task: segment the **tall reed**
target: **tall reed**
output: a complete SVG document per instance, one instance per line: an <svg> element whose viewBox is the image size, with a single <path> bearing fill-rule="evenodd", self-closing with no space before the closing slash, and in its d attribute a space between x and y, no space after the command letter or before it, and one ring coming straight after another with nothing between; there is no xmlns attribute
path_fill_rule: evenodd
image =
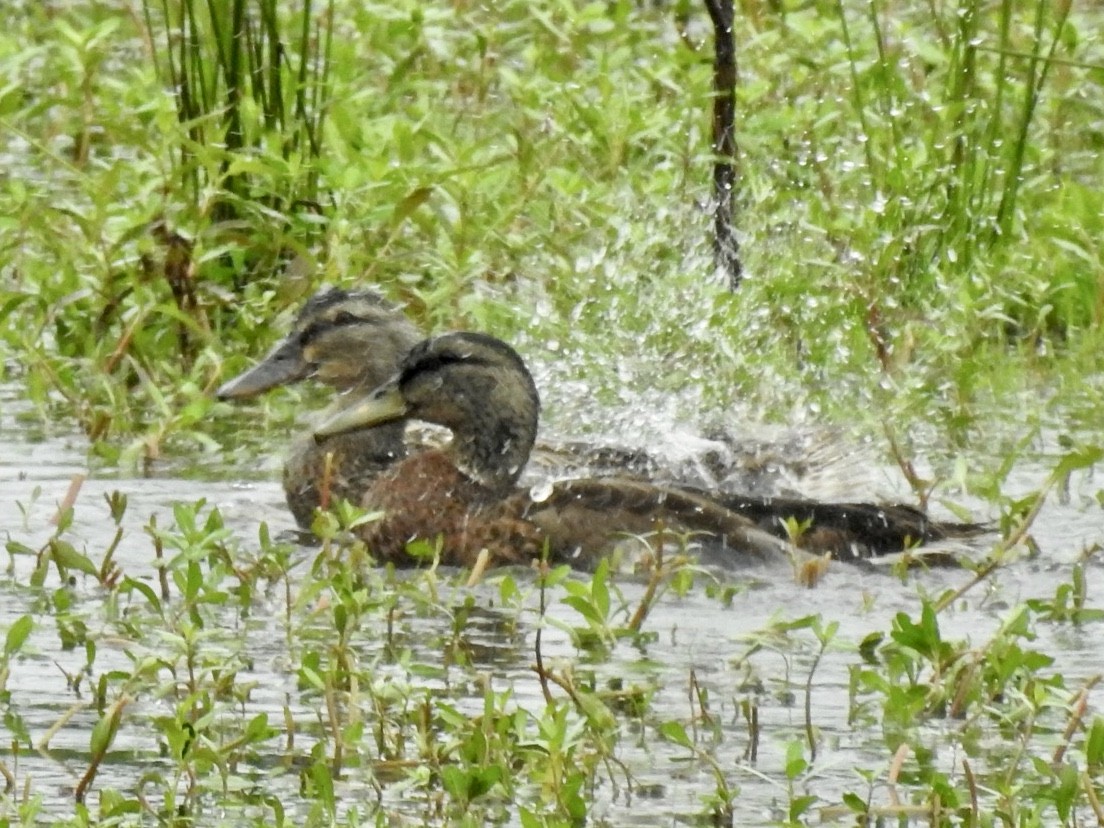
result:
<svg viewBox="0 0 1104 828"><path fill-rule="evenodd" d="M925 269L933 259L952 264L958 272L968 272L977 255L994 249L1013 234L1037 108L1070 14L1070 3L1036 0L1030 5L1007 0L994 4L977 0L964 0L933 11L933 41L938 39L945 64L923 66L905 61L882 24L891 7L882 0L868 0L865 17L869 32L857 35L854 5L837 0L836 11L851 68L852 102L859 120L870 181L882 198L898 204L896 218L902 232L916 234L905 252L917 257L913 268L897 257L891 263L895 269ZM874 45L873 56L855 46L857 42Z"/></svg>
<svg viewBox="0 0 1104 828"><path fill-rule="evenodd" d="M222 3L211 0L144 0L144 16L160 74L174 91L178 118L184 130L177 157L180 181L198 209L212 185L218 193L209 208L214 221L239 218L253 201L278 214L300 208L319 211L319 174L314 161L321 154L323 126L329 99L329 80L334 14L333 0L316 9L312 0L305 0L294 12L275 0L232 0Z"/></svg>

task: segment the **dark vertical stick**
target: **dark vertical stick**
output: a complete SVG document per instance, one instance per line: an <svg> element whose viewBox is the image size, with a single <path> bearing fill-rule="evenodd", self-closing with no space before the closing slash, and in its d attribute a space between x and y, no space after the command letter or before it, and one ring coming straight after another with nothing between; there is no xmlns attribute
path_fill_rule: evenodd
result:
<svg viewBox="0 0 1104 828"><path fill-rule="evenodd" d="M735 291L743 277L733 219L736 176L735 108L736 60L733 30L733 0L704 0L715 31L714 94L712 133L712 149L716 156L713 175L714 185L714 258L716 265L728 275L730 287Z"/></svg>

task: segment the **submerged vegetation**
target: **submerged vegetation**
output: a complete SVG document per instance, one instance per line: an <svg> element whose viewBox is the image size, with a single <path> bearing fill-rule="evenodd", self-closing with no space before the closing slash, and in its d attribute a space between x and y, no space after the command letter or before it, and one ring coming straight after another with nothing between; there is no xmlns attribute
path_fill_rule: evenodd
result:
<svg viewBox="0 0 1104 828"><path fill-rule="evenodd" d="M1006 604L982 592L1019 551L1038 551L1030 529L1047 498L1067 498L1099 462L1104 300L1104 10L1060 0L957 0L898 8L872 0L742 3L736 8L738 188L736 194L743 281L733 293L711 257L711 28L704 7L681 2L200 2L189 0L44 3L10 0L0 41L0 332L5 386L20 389L19 418L53 429L75 422L106 469L185 454L238 459L281 442L309 390L270 395L248 436L212 389L271 344L283 315L322 283L379 287L428 329L481 328L516 343L538 370L552 428L614 430L659 393L665 414L703 430L794 419L836 426L877 444L918 495L987 504L1001 536L974 574L917 581L906 608L875 621L856 594L856 625L841 630L831 611L772 616L716 657L721 669L669 662L680 624L653 622L655 601L694 601L723 615L754 590L741 580L719 580L672 553L643 584L596 574L506 572L475 588L434 566L410 575L363 567L364 549L336 550L354 513L320 518L321 551L241 538L208 503L177 505L170 525L130 513L125 493L63 506L47 537L33 523L37 493L29 490L7 517L0 703L10 741L0 747L0 822L30 825L45 814L70 824L387 824L619 824L646 799L673 801L671 772L650 775L633 746L694 786L664 814L715 824L916 821L937 825L1103 824L1104 722L1090 704L1098 677L1064 665L1037 640L1094 635L1101 618L1090 589L1094 548L1064 549L1058 588ZM58 654L72 707L44 732L33 725L17 674ZM70 812L27 766L76 722L86 740L66 743ZM856 773L819 787L825 754L868 727L880 734L844 756ZM1008 484L1017 464L1041 453L1051 472L1027 486ZM741 810L742 788L765 780L774 796L753 815ZM102 549L73 526L80 513L111 526ZM843 720L822 723L811 698L837 693ZM953 633L955 615L989 620L981 641ZM847 686L817 686L827 661L848 676Z"/></svg>

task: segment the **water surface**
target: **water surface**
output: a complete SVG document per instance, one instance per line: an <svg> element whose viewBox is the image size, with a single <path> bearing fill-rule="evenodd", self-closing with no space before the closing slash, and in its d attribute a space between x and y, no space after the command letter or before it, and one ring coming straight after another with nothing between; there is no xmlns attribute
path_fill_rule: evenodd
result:
<svg viewBox="0 0 1104 828"><path fill-rule="evenodd" d="M782 567L743 567L711 576L738 588L730 603L709 594L703 577L683 596L668 591L646 620L647 640L620 642L607 657L576 648L563 630L546 626L541 653L549 664L593 676L597 687L618 682L647 689L653 696L645 718L624 717L615 754L625 769L600 774L590 819L614 825L672 825L697 820L717 783L708 765L658 737L654 723L670 720L699 723L701 743L738 795L734 803L740 824L763 824L778 818L789 797L783 769L788 743L805 740L805 685L817 646L809 630L780 636L776 624L811 615L840 624L838 633L814 672L810 715L819 737L817 758L794 787L833 804L846 791L866 790L855 769L873 769L883 781L892 755L879 729L849 721L849 668L860 661L855 648L869 633L888 630L895 613L918 614L919 598L967 583L971 574L951 569L915 573L903 580L875 568L835 565L815 590L802 589ZM293 528L277 481L279 459L262 457L244 467L189 467L179 460L154 463L143 475L89 467L87 443L75 433L35 436L18 423L19 401L6 393L0 423L0 522L6 539L37 550L54 534L56 509L76 475L85 475L66 540L98 562L116 534L104 495L124 492L129 502L115 559L123 573L158 588L154 542L146 526L173 527L175 505L203 500L219 509L240 555L256 555L261 523L274 534ZM90 688L106 672L130 673L141 660L179 646L154 628L126 636L117 621L121 608L92 578L77 574L69 587L98 649L94 666L75 691L67 677L79 675L88 657L84 646L64 650L49 611L49 594L63 585L51 571L43 590L28 586L35 559L15 554L0 587L0 634L25 613L36 617L36 629L10 669L4 711L37 744L55 727L43 751L21 747L17 757L4 738L0 758L42 801L45 814L71 814L73 791L88 767L90 731L99 714L89 706ZM376 681L451 704L475 717L484 710L477 676L512 694L507 704L539 715L545 702L533 671L536 618L535 596L523 613L499 608L497 574L473 589L444 577L441 602L458 606L473 595L476 608L463 635L471 666L449 667L440 644L449 634L447 618L401 607L391 643L377 630L361 630L354 643L361 665L370 665ZM208 617L204 655L239 666L238 681L253 687L232 709L244 722L261 712L279 729L294 721L298 740L292 753L278 737L242 773L302 818L312 803L300 793L301 761L321 733L322 701L298 682L296 667L310 641L312 622L300 619L289 635L285 587L274 586L252 597L247 613L230 606ZM1076 474L1065 497L1050 497L1032 531L1039 553L1003 569L940 616L943 638L983 645L1023 600L1053 597L1085 549L1104 540L1097 484L1089 474ZM114 744L93 785L133 795L150 773L172 777L174 766L152 721L174 715L174 696L136 691ZM1071 684L1104 671L1104 652L1094 644L1100 625L1038 624L1036 648L1057 658L1053 667ZM354 766L337 785L341 800L366 812L379 797L387 809L420 821L433 811L423 794ZM1045 452L1010 475L1006 494L1026 494L1039 486L1051 468ZM293 595L308 585L316 549L295 549L287 587ZM758 706L760 738L756 760L748 759L749 735L739 704L751 700ZM682 436L670 454L680 463L707 466L694 452L709 441ZM616 583L629 613L643 599L644 583L630 576L619 576ZM862 463L879 495L894 494L894 470ZM962 723L935 719L922 731L938 755L943 735ZM691 680L708 693L712 722L703 721L691 693ZM568 625L582 625L578 614L557 600L548 613ZM387 654L396 640L422 668L415 671ZM1089 565L1090 606L1104 606L1094 585L1102 570ZM957 774L962 757L949 750L937 760ZM818 493L830 489L828 473L804 481ZM321 641L331 615L321 607L316 622ZM532 574L513 571L510 575L532 591ZM854 492L854 467L838 474ZM889 794L879 785L872 801L885 805ZM264 807L243 806L242 816L264 813ZM374 755L370 737L365 736L364 755ZM969 503L985 519L987 506Z"/></svg>

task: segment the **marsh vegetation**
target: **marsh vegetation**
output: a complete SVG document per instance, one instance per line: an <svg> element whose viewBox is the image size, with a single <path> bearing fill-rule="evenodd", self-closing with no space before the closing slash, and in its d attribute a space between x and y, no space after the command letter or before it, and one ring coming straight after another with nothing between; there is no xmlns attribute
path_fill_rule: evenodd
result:
<svg viewBox="0 0 1104 828"><path fill-rule="evenodd" d="M0 602L1 820L10 824L809 824L835 822L1029 826L1103 824L1104 718L1098 712L1102 493L1100 486L1104 280L1104 13L1089 3L967 0L894 5L862 0L738 4L737 215L744 272L738 292L714 268L711 246L711 28L705 10L689 3L358 3L8 2L0 43L0 304L3 531L8 555ZM322 283L379 287L428 331L476 328L512 341L535 369L549 433L693 454L720 434L769 441L828 431L865 472L837 485L994 523L994 534L954 572L833 567L812 592L771 568L716 572L671 552L651 574L503 571L472 587L462 571L378 569L338 543L354 512L323 518L318 549L281 541L290 524L276 482L282 449L321 396L306 386L268 395L245 410L214 401L213 390L269 347L299 303Z"/></svg>

